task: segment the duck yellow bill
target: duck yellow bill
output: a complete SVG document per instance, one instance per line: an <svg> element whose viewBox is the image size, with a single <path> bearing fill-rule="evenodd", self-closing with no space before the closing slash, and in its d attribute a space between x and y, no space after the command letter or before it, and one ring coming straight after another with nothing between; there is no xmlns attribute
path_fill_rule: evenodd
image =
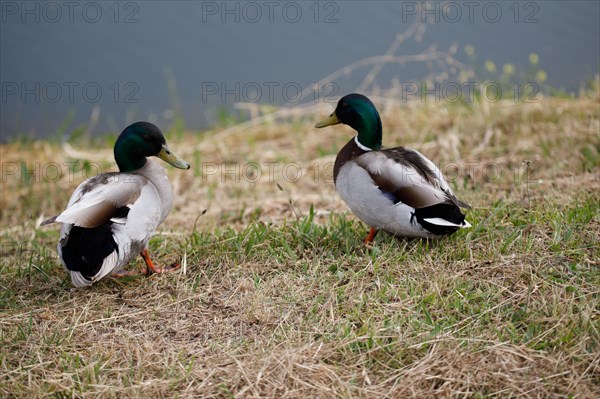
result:
<svg viewBox="0 0 600 399"><path fill-rule="evenodd" d="M157 155L157 157L170 164L177 168L184 169L189 169L190 165L182 159L173 153L167 146L163 144L161 151Z"/></svg>
<svg viewBox="0 0 600 399"><path fill-rule="evenodd" d="M332 125L339 124L340 122L335 113L332 113L329 117L319 122L315 125L316 128L320 128Z"/></svg>

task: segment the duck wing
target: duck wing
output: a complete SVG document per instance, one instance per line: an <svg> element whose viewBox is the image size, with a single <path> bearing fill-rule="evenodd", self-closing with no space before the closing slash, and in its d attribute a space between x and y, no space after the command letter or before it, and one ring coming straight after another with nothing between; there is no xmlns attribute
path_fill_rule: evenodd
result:
<svg viewBox="0 0 600 399"><path fill-rule="evenodd" d="M391 198L397 203L401 202L417 209L442 204L465 208L470 208L470 206L457 198L435 164L417 151L401 147L397 147L378 151L370 151L356 158L357 164L368 171L370 176L381 191Z"/></svg>
<svg viewBox="0 0 600 399"><path fill-rule="evenodd" d="M133 174L117 173L105 173L86 180L75 190L66 208L62 213L47 220L41 224L47 224L55 222L61 222L84 228L96 228L114 218L114 222L122 223L128 212L127 208L137 201L144 187L148 182L145 177Z"/></svg>

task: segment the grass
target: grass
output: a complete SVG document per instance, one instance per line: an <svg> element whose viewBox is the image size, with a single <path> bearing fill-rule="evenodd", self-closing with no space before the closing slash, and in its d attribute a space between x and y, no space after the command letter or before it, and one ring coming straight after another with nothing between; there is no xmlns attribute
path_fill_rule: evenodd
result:
<svg viewBox="0 0 600 399"><path fill-rule="evenodd" d="M312 129L313 119L302 117L227 132L188 132L170 143L171 148L194 164L190 171L168 170L177 197L174 210L150 244L155 259L166 264L186 259L185 269L170 274L103 280L89 289L74 289L56 257L57 226L39 227L39 221L60 211L85 173L112 167L110 146L84 154L71 175L52 178L47 162L64 162L74 155L55 144L42 142L5 144L0 147L3 165L1 209L2 237L0 272L0 397L83 397L352 398L455 397L594 398L600 396L600 160L600 117L597 91L572 99L540 98L538 103L408 104L387 103L382 110L385 144L416 147L442 166L459 196L474 206L467 216L473 227L442 241L404 240L380 233L371 249L360 244L368 229L353 217L335 193L331 181L331 164L337 150L352 136L349 128ZM331 111L329 105L315 110L317 118ZM245 162L257 162L263 170L252 172Z"/></svg>

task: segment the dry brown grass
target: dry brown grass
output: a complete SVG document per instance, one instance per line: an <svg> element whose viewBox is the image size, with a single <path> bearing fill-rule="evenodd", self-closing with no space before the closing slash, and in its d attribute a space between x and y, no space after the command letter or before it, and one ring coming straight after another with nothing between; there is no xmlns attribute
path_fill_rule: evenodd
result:
<svg viewBox="0 0 600 399"><path fill-rule="evenodd" d="M537 104L483 103L470 106L423 103L400 104L379 98L384 126L384 144L416 147L451 172L450 162L462 169L454 183L458 195L475 206L469 215L473 230L437 244L380 237L375 248L367 251L358 244L365 227L353 220L323 174L314 179L314 168L327 169L352 132L344 126L318 131L304 114L241 129L187 134L180 140L168 139L172 148L195 167L190 171L168 170L178 196L174 210L151 245L158 259L168 264L186 254L186 271L122 281L107 279L87 290L73 289L55 258L56 227L39 228L39 220L60 211L81 179L50 181L40 174L25 182L18 173L2 182L1 213L3 247L0 281L3 293L0 299L0 397L60 397L413 398L514 397L535 398L600 397L600 274L599 150L600 116L597 92L574 100L541 98ZM52 143L2 144L0 154L3 163L62 162L69 155ZM245 161L278 162L271 181L263 177L255 183L222 175L223 167ZM303 167L303 177L295 183L280 177L288 161ZM106 168L112 164L110 148L84 156ZM314 108L315 119L331 111L332 104ZM219 173L202 176L208 165L217 165ZM315 223L304 227L312 204ZM489 164L503 173L490 175Z"/></svg>

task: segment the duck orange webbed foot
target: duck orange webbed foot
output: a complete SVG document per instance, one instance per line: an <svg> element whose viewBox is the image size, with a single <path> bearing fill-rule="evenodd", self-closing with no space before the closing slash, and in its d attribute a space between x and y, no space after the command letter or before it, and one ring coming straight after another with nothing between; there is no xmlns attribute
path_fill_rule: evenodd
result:
<svg viewBox="0 0 600 399"><path fill-rule="evenodd" d="M158 274L179 269L181 264L175 263L170 266L157 267L153 262L150 257L148 250L144 249L140 254L144 260L147 267L148 268L144 268L147 275L151 274L150 272Z"/></svg>
<svg viewBox="0 0 600 399"><path fill-rule="evenodd" d="M372 246L372 243L377 234L378 234L379 230L373 227L371 227L370 231L366 238L364 239L363 244L366 246Z"/></svg>

